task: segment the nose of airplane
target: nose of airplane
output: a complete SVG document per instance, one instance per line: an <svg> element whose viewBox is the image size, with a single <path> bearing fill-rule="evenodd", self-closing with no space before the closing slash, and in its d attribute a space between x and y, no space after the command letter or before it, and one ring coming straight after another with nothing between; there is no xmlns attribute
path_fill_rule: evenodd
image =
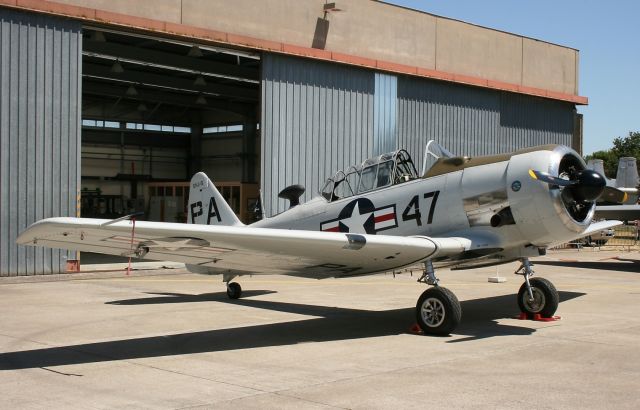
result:
<svg viewBox="0 0 640 410"><path fill-rule="evenodd" d="M597 172L589 169L584 169L579 172L577 176L577 183L569 187L575 200L581 202L585 201L590 202L594 201L601 196L605 188L606 184L605 178Z"/></svg>

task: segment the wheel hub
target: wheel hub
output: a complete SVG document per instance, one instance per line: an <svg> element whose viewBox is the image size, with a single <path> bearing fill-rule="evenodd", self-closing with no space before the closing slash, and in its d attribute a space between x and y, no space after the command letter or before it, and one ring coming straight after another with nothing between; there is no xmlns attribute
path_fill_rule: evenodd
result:
<svg viewBox="0 0 640 410"><path fill-rule="evenodd" d="M443 322L445 318L445 308L443 304L439 299L435 298L427 298L423 303L421 307L421 315L424 322L427 326L432 327L436 327L440 326Z"/></svg>
<svg viewBox="0 0 640 410"><path fill-rule="evenodd" d="M545 307L546 299L543 292L533 286L531 289L533 295L533 299L530 298L528 292L525 292L522 297L524 306L532 313L536 313L540 312Z"/></svg>

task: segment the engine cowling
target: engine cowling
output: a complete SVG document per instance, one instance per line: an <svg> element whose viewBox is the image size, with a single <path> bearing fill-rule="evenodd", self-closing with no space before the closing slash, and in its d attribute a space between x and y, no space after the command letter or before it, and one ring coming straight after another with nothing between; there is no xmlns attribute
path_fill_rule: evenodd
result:
<svg viewBox="0 0 640 410"><path fill-rule="evenodd" d="M590 225L595 211L595 198L599 195L596 191L598 184L591 180L598 177L590 172L583 172L586 168L586 164L579 154L569 147L560 145L552 148L513 155L509 161L506 175L507 193L511 210L515 225L524 237L532 238L531 244L541 247L563 242L573 239ZM571 186L561 186L541 181L531 175L530 170L542 171L554 177L577 181Z"/></svg>

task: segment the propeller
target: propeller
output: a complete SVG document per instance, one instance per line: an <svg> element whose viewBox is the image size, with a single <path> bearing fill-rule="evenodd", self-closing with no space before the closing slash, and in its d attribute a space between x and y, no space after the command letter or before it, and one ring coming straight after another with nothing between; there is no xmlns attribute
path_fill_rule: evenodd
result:
<svg viewBox="0 0 640 410"><path fill-rule="evenodd" d="M599 198L605 190L606 184L605 178L595 171L587 169L581 170L571 170L568 175L569 179L554 176L545 172L533 170L529 170L529 175L534 179L553 185L564 187L563 192L563 197L571 202L578 203L592 202Z"/></svg>

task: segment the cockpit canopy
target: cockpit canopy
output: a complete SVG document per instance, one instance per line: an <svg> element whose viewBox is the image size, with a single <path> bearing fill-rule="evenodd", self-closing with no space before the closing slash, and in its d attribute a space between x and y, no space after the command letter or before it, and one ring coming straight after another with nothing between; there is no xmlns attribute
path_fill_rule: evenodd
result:
<svg viewBox="0 0 640 410"><path fill-rule="evenodd" d="M418 178L417 172L410 156L406 150L398 150L365 160L362 164L348 168L346 172L342 171L338 171L333 177L328 178L321 191L321 195L330 202L336 200L398 184Z"/></svg>

